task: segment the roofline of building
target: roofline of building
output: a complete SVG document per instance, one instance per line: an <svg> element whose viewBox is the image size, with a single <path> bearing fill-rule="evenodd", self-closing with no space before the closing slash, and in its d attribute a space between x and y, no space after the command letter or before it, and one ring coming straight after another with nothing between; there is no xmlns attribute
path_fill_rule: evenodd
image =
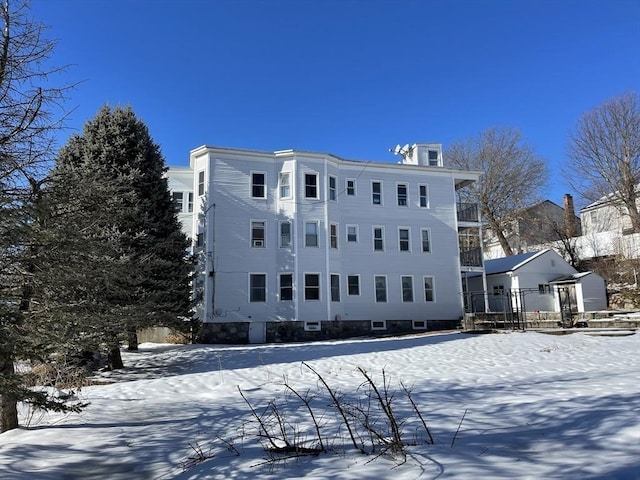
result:
<svg viewBox="0 0 640 480"><path fill-rule="evenodd" d="M202 145L190 151L190 165L193 166L193 159L208 153L237 154L256 157L272 157L274 158L299 155L309 157L315 157L320 160L329 159L338 164L342 164L354 166L384 168L396 168L399 166L404 169L421 171L428 170L435 172L439 172L453 175L457 179L465 180L467 184L478 180L485 173L481 171L470 171L453 169L442 167L432 167L421 165L414 165L398 163L345 159L332 154L320 152L315 152L292 149L280 150L273 152L248 149Z"/></svg>

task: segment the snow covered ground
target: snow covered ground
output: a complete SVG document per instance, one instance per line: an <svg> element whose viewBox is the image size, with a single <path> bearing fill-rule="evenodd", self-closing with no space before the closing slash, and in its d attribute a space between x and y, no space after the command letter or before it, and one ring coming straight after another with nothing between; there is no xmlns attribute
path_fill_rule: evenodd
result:
<svg viewBox="0 0 640 480"><path fill-rule="evenodd" d="M30 426L0 435L0 478L6 480L73 479L346 479L640 479L640 334L628 336L592 336L584 333L556 336L532 332L483 335L452 333L395 338L278 345L241 346L165 345L143 344L137 353L123 352L127 370L102 375L115 383L84 388L79 397L90 404L81 414L25 414ZM383 369L394 391L401 380L410 390L436 443L424 444L425 433L397 393L397 416L409 419L403 427L407 438L415 438L404 463L384 456L376 458L355 452L344 429L331 431L338 419L315 375L302 362L312 366L336 390L348 399L356 396L364 379L356 367L363 367L381 386ZM256 410L262 412L273 399L284 412L291 406L290 421L300 427L305 421L294 397L284 394L284 381L299 392L319 392L312 404L319 413L331 452L276 463L268 462L249 408L238 392L238 386ZM209 459L200 463L191 460L198 452Z"/></svg>

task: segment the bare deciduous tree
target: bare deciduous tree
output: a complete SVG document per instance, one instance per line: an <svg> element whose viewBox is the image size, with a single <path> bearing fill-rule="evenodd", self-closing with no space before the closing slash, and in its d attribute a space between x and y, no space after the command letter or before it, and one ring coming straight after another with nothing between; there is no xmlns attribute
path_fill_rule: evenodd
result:
<svg viewBox="0 0 640 480"><path fill-rule="evenodd" d="M59 402L49 400L44 393L27 389L14 369L14 360L36 357L39 345L46 343L32 338L33 325L25 319L30 303L31 281L34 265L29 259L33 247L34 218L33 206L41 190L44 166L53 155L54 132L61 127L64 116L62 109L70 85L60 87L52 85L61 69L50 66L49 61L56 43L46 38L44 25L31 19L27 0L1 0L0 5L0 432L18 427L17 401L26 401L45 408L60 408Z"/></svg>
<svg viewBox="0 0 640 480"><path fill-rule="evenodd" d="M594 202L607 196L623 213L629 215L634 233L640 232L640 213L638 206L640 175L640 104L637 92L629 92L606 101L581 117L569 138L568 153L569 160L565 174L571 187L585 199Z"/></svg>
<svg viewBox="0 0 640 480"><path fill-rule="evenodd" d="M530 205L540 198L539 192L547 183L547 169L546 162L534 152L533 148L524 143L520 131L516 129L492 127L473 137L450 145L446 152L446 158L449 165L468 170L480 170L484 172L483 177L471 187L464 189L465 200L478 202L484 219L493 233L497 236L505 255L512 255L514 250L507 237L507 233L513 221L517 220L517 212Z"/></svg>

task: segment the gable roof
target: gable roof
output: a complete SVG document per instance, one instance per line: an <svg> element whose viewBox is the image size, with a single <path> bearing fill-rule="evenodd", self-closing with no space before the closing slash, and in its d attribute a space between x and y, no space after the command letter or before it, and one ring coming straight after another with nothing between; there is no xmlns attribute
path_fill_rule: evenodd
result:
<svg viewBox="0 0 640 480"><path fill-rule="evenodd" d="M549 251L549 249L543 249L545 250L524 253L500 258L485 261L484 265L485 267L485 274L488 275L503 273L513 271L534 259L535 258Z"/></svg>

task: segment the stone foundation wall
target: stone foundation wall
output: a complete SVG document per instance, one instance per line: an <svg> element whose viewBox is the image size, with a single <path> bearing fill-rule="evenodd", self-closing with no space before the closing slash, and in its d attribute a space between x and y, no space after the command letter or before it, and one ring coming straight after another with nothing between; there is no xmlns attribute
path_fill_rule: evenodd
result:
<svg viewBox="0 0 640 480"><path fill-rule="evenodd" d="M365 336L370 337L407 334L441 330L456 329L461 327L461 321L437 320L426 321L427 329L414 329L412 320L386 320L386 329L376 330L371 329L371 320L349 321L341 321L320 321L321 330L313 331L306 331L304 322L300 321L282 322L266 322L266 328L265 337L266 343L279 343L342 339ZM198 343L239 344L249 344L249 322L240 322L238 323L204 323L198 336Z"/></svg>
<svg viewBox="0 0 640 480"><path fill-rule="evenodd" d="M219 323L203 323L200 330L197 340L198 343L202 343L209 344L213 343L220 344L245 344L249 343L249 322L241 322Z"/></svg>

